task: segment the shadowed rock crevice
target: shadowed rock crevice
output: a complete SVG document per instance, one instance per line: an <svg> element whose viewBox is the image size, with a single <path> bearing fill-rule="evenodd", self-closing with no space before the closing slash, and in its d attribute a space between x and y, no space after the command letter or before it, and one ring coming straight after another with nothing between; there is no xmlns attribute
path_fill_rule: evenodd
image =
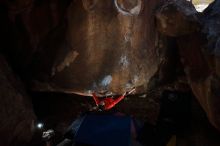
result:
<svg viewBox="0 0 220 146"><path fill-rule="evenodd" d="M34 124L36 121L36 117L33 111L32 106L31 100L25 89L25 87L9 66L7 62L1 54L0 59L0 79L1 83L0 87L1 91L0 94L1 106L0 115L1 119L0 124L0 130L1 144L4 145L26 145L32 138L32 137L34 130Z"/></svg>

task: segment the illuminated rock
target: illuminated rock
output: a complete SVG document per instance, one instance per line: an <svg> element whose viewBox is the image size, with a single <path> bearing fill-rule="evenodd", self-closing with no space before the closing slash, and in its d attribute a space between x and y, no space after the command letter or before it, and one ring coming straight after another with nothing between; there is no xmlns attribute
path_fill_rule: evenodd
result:
<svg viewBox="0 0 220 146"><path fill-rule="evenodd" d="M31 66L32 74L32 89L38 91L57 91L69 93L75 93L85 95L91 95L91 92L103 93L103 95L112 95L121 94L130 88L137 87L136 94L147 92L149 81L156 73L160 64L164 54L160 47L157 34L155 30L153 15L154 11L160 0L154 1L153 0L147 1L138 0L136 1L124 1L120 0L110 1L94 0L90 1L84 0L77 0L72 2L68 9L67 22L67 28L55 29L54 32L47 36L42 44L40 44L36 57Z"/></svg>

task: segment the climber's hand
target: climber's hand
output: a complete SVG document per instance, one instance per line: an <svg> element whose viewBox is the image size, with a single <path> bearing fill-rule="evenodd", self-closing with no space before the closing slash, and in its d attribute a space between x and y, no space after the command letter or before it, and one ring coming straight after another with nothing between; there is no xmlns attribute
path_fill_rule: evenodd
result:
<svg viewBox="0 0 220 146"><path fill-rule="evenodd" d="M130 94L135 91L135 87L131 88L128 92L127 90L123 95L124 96L126 96Z"/></svg>

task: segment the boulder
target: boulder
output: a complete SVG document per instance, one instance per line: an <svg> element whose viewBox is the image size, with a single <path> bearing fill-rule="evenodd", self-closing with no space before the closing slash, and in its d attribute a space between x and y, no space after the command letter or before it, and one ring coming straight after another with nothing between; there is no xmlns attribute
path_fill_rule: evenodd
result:
<svg viewBox="0 0 220 146"><path fill-rule="evenodd" d="M168 1L165 1L163 5L157 10L156 14L156 18L157 22L156 24L159 31L161 33L168 36L175 37L176 37L189 34L199 29L199 24L198 26L199 21L198 16L197 18L198 13L192 3L188 1L184 0L172 0Z"/></svg>
<svg viewBox="0 0 220 146"><path fill-rule="evenodd" d="M24 74L27 70L28 66L31 64L33 57L38 50L39 50L38 46L42 43L49 34L52 33L55 28L64 23L66 11L66 9L70 2L70 0L66 0L62 1L56 0L51 1L47 0L43 1L29 0L14 0L12 1L6 0L0 2L0 7L1 14L0 17L2 22L1 31L1 35L3 39L1 49L7 56L14 69L21 74L25 76Z"/></svg>
<svg viewBox="0 0 220 146"><path fill-rule="evenodd" d="M149 81L156 73L159 69L165 51L160 51L162 44L159 45L159 37L155 31L154 19L152 19L155 9L161 0L142 0L128 1L118 0L112 1L94 0L90 1L84 0L77 0L72 2L68 9L66 25L56 29L39 45L38 50L32 63L30 66L32 86L32 89L36 91L56 91L68 93L75 93L90 96L93 91L102 96L123 94L127 90L133 87L137 87L136 94L144 93L148 88Z"/></svg>
<svg viewBox="0 0 220 146"><path fill-rule="evenodd" d="M218 48L220 29L220 24L219 26L220 16L219 9L220 5L220 1L218 0L211 4L203 14L201 15L196 14L195 10L193 10L193 6L189 2L177 1L173 0L173 1L164 4L158 11L157 16L156 14L158 30L165 35L170 36L174 36L176 40L181 61L189 84L191 88L197 99L206 113L209 119L213 126L220 130L220 110L219 106L220 100L219 96L220 94L220 86L219 57L218 53L219 47ZM173 28L172 23L168 23L170 19L176 22ZM185 5L179 5L179 3L185 3Z"/></svg>
<svg viewBox="0 0 220 146"><path fill-rule="evenodd" d="M24 88L24 86L21 82L13 73L6 60L1 56L0 57L0 83L1 81L0 88L0 101L1 99L0 106L0 129L1 145L8 146L19 146L19 145L23 146L25 145L31 140L34 129L33 130L34 123L36 119L35 115L33 111L31 101Z"/></svg>

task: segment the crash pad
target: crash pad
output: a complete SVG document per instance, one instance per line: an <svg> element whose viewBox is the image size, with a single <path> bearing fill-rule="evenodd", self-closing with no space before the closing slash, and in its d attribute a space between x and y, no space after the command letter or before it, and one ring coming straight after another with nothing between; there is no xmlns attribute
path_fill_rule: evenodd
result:
<svg viewBox="0 0 220 146"><path fill-rule="evenodd" d="M130 145L131 135L131 120L132 120L130 116L125 116L105 115L100 115L92 114L90 115L86 115L77 132L75 136L75 139L76 143L81 143L94 146L128 146Z"/></svg>

